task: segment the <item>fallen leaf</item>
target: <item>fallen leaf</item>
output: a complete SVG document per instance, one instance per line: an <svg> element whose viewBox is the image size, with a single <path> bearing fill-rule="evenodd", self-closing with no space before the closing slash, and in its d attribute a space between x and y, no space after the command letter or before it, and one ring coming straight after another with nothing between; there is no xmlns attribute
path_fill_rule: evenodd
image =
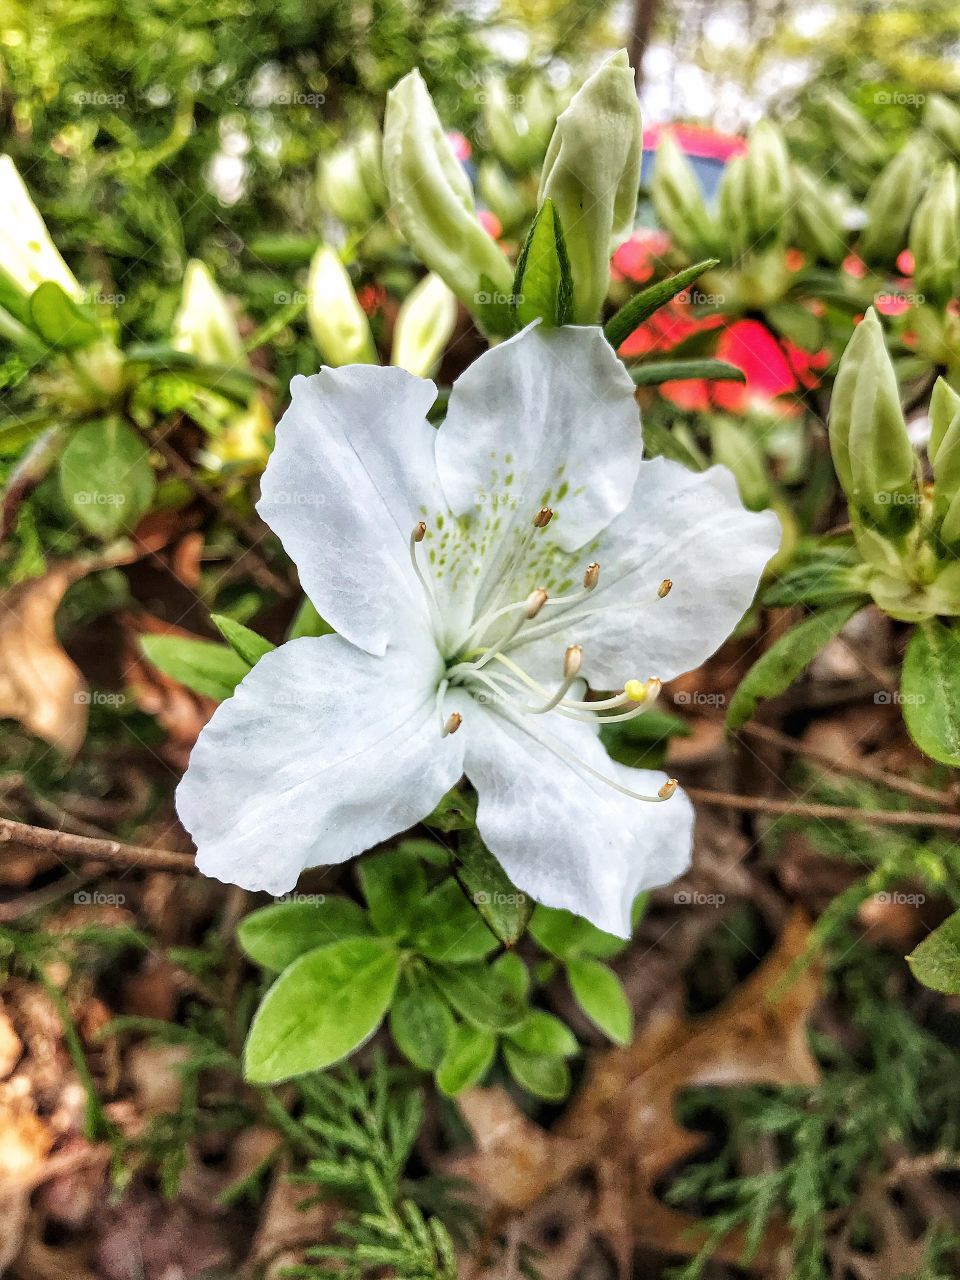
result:
<svg viewBox="0 0 960 1280"><path fill-rule="evenodd" d="M695 1085L817 1085L820 1072L807 1043L807 1021L820 991L820 972L815 965L797 966L811 932L808 920L798 911L788 921L775 948L727 1001L708 1014L692 1018L674 1009L654 1014L631 1045L597 1055L582 1088L552 1130L548 1132L525 1116L502 1089L473 1089L459 1099L462 1114L476 1141L475 1151L452 1162L451 1173L469 1179L493 1208L500 1227L504 1216L521 1214L575 1173L591 1172L598 1187L595 1230L604 1238L626 1276L632 1250L643 1244L682 1254L694 1253L704 1238L696 1219L666 1206L654 1192L659 1181L676 1164L697 1152L705 1139L675 1120L675 1103L681 1091ZM784 1248L787 1239L782 1224L773 1223L762 1242L761 1255L768 1257ZM717 1253L734 1260L743 1242L734 1232Z"/></svg>
<svg viewBox="0 0 960 1280"><path fill-rule="evenodd" d="M89 695L82 674L62 648L55 632L55 614L68 587L88 570L75 563L64 562L40 577L17 585L0 594L0 716L18 719L25 729L71 756L79 750L86 732Z"/></svg>

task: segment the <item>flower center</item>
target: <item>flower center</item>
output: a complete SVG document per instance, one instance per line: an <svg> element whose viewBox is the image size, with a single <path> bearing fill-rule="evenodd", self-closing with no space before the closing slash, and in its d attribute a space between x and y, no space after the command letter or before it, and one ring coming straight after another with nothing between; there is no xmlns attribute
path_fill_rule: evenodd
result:
<svg viewBox="0 0 960 1280"><path fill-rule="evenodd" d="M590 686L581 674L583 651L579 644L568 644L563 653L559 683L550 690L524 670L514 651L532 641L548 637L593 613L619 605L590 610L590 599L599 582L601 567L596 561L586 565L581 589L552 598L541 586L520 599L500 605L503 587L513 581L539 531L547 528L554 514L550 508L543 507L537 513L500 576L501 588L483 613L472 621L448 663L437 690L437 709L442 737L457 731L463 720L459 712L444 716L444 698L449 688L462 687L477 701L492 704L549 750L624 794L642 801L663 801L675 793L677 781L670 778L653 797L634 792L593 769L554 738L533 725L534 718L552 713L592 725L627 721L647 712L660 694L661 682L658 678L626 680L621 693L600 699L586 697ZM436 636L443 634L440 610L429 574L419 566L417 551L427 532L426 522L420 521L410 535L410 553L413 569L423 589ZM666 597L674 584L665 578L645 605Z"/></svg>

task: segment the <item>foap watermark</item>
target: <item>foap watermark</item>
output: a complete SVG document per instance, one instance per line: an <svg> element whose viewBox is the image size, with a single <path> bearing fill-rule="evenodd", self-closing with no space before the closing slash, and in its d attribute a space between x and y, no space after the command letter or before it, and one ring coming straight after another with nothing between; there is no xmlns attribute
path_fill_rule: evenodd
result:
<svg viewBox="0 0 960 1280"><path fill-rule="evenodd" d="M525 905L527 898L525 894L518 892L511 893L478 891L471 896L473 901L477 906L490 905L499 905L520 906Z"/></svg>
<svg viewBox="0 0 960 1280"><path fill-rule="evenodd" d="M126 896L121 893L109 893L98 890L89 891L85 890L79 890L72 895L74 904L80 906L123 906L126 901Z"/></svg>
<svg viewBox="0 0 960 1280"><path fill-rule="evenodd" d="M681 706L691 706L722 707L726 705L727 699L726 695L722 693L699 691L701 690L687 691L680 690L674 696L674 703Z"/></svg>
<svg viewBox="0 0 960 1280"><path fill-rule="evenodd" d="M274 902L278 904L293 904L313 906L322 906L326 901L326 895L322 894L309 894L293 891L292 892L274 897Z"/></svg>
<svg viewBox="0 0 960 1280"><path fill-rule="evenodd" d="M506 293L498 291L492 291L480 290L474 294L474 301L476 305L485 306L490 305L515 307L521 305L525 299L523 294Z"/></svg>
<svg viewBox="0 0 960 1280"><path fill-rule="evenodd" d="M127 499L124 493L93 490L81 490L72 495L75 505L100 507L107 506L124 506Z"/></svg>
<svg viewBox="0 0 960 1280"><path fill-rule="evenodd" d="M726 902L726 896L721 893L705 893L693 890L678 890L674 895L673 900L676 905L701 906L709 906L718 908Z"/></svg>
<svg viewBox="0 0 960 1280"><path fill-rule="evenodd" d="M274 305L281 306L287 306L294 305L305 306L309 299L305 293L297 291L290 292L286 291L280 291L274 294L273 299Z"/></svg>
<svg viewBox="0 0 960 1280"><path fill-rule="evenodd" d="M881 90L874 94L874 104L882 106L888 105L903 106L922 106L926 101L926 95L922 93L909 93L898 90Z"/></svg>
<svg viewBox="0 0 960 1280"><path fill-rule="evenodd" d="M914 907L922 906L926 901L926 895L919 893L906 893L898 891L883 891L874 895L874 901L883 905L902 905Z"/></svg>
<svg viewBox="0 0 960 1280"><path fill-rule="evenodd" d="M873 697L874 703L878 705L922 705L926 703L927 699L923 693L904 693L899 690L882 690L875 693Z"/></svg>
<svg viewBox="0 0 960 1280"><path fill-rule="evenodd" d="M109 92L98 88L81 90L73 93L73 101L77 106L114 107L119 107L124 105L126 101L126 94L122 92Z"/></svg>
<svg viewBox="0 0 960 1280"><path fill-rule="evenodd" d="M319 507L325 505L326 497L324 493L316 491L295 491L277 490L272 492L271 497L273 501L282 506L303 507Z"/></svg>
<svg viewBox="0 0 960 1280"><path fill-rule="evenodd" d="M74 696L74 702L81 705L98 706L117 708L128 702L125 694L118 692L109 692L97 690L80 690Z"/></svg>

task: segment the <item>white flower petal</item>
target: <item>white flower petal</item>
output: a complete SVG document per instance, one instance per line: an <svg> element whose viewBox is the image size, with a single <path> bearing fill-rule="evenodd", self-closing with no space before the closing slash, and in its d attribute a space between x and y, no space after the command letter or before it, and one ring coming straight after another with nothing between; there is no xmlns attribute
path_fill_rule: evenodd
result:
<svg viewBox="0 0 960 1280"><path fill-rule="evenodd" d="M220 706L195 745L186 774L177 791L177 811L198 847L197 865L205 874L248 888L277 894L291 890L304 867L342 862L421 820L462 775L463 742L458 733L441 740L435 696L440 664L435 652L390 648L383 658L372 657L336 636L294 640L262 658L229 699Z"/></svg>
<svg viewBox="0 0 960 1280"><path fill-rule="evenodd" d="M548 552L555 546L567 551L580 547L604 529L628 504L642 454L642 437L632 381L598 327L555 329L532 326L481 356L454 384L446 419L438 434L436 450L438 472L450 510L467 518L472 560L481 562L478 572L449 576L450 614L462 619L475 601L483 602L498 587L515 551L528 536L534 516L543 505L551 507L556 515L525 558L519 586L548 569Z"/></svg>
<svg viewBox="0 0 960 1280"><path fill-rule="evenodd" d="M583 646L583 673L595 689L621 688L627 679L655 676L667 680L699 666L729 636L753 600L764 567L780 545L780 524L774 512L750 512L742 506L733 474L719 465L697 474L674 462L660 458L642 463L630 506L589 549L589 558L601 563L599 585L582 607L565 618L558 607L553 634L518 648L513 656L531 673L555 681L565 645L575 643ZM658 599L658 587L665 578L674 584L668 595Z"/></svg>
<svg viewBox="0 0 960 1280"><path fill-rule="evenodd" d="M292 403L277 427L277 443L263 476L258 510L296 564L304 590L322 615L340 635L373 653L382 654L389 642L411 627L423 629L427 619L424 595L409 566L409 536L417 521L440 508L434 458L435 432L425 417L437 394L434 385L393 367L347 366L292 380Z"/></svg>
<svg viewBox="0 0 960 1280"><path fill-rule="evenodd" d="M625 796L556 753L572 754L598 772L635 791L655 796L666 774L624 767L608 757L595 730L586 724L550 715L516 722L476 703L463 708L464 721L460 732L466 740L465 772L479 794L478 828L483 840L519 889L545 905L571 910L603 929L623 937L629 937L631 904L641 890L670 882L684 871L690 861L693 814L689 799L679 790L670 800L653 804Z"/></svg>

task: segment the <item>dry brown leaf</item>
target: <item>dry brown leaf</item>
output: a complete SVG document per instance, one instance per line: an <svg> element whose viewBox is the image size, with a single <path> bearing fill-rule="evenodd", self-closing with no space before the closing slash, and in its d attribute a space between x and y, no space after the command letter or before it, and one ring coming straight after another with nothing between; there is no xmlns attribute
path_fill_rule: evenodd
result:
<svg viewBox="0 0 960 1280"><path fill-rule="evenodd" d="M61 647L55 631L55 615L66 589L87 570L75 563L65 562L49 570L45 575L13 587L0 594L0 716L18 719L25 729L72 756L80 749L86 731L88 704L87 686L81 673Z"/></svg>
<svg viewBox="0 0 960 1280"><path fill-rule="evenodd" d="M640 1243L683 1254L698 1248L695 1219L666 1207L653 1192L657 1182L670 1168L699 1149L703 1138L678 1124L673 1113L679 1092L694 1085L816 1085L820 1073L807 1045L806 1022L819 994L820 975L815 966L793 968L806 947L810 926L799 911L789 919L775 949L726 1002L710 1013L693 1019L673 1010L653 1017L630 1046L597 1055L582 1089L550 1133L528 1119L501 1089L472 1090L460 1100L462 1113L476 1140L477 1150L453 1163L452 1173L469 1179L496 1209L490 1230L500 1231L511 1214L521 1213L575 1172L592 1171L599 1188L597 1208L598 1227L625 1275L630 1253ZM783 1232L775 1226L764 1241L764 1256L783 1247ZM723 1250L734 1257L740 1241L732 1236Z"/></svg>

